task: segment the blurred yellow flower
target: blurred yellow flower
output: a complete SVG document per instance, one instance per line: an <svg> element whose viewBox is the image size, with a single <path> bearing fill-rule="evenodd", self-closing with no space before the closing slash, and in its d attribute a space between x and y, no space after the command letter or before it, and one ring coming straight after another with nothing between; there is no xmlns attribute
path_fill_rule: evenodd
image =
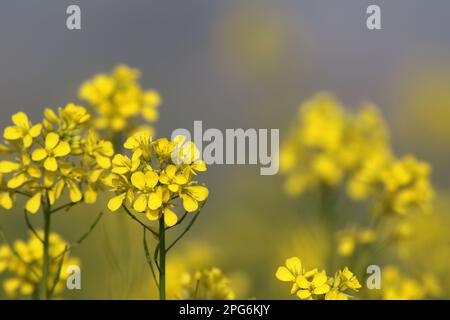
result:
<svg viewBox="0 0 450 320"><path fill-rule="evenodd" d="M114 133L123 132L130 134L139 124L132 119L140 115L146 121L152 123L158 119L158 114L157 107L161 104L161 99L158 93L154 90L143 90L140 86L138 82L140 74L138 70L129 67L125 65L117 65L110 74L99 74L84 83L79 90L79 94L80 98L88 102L96 112L96 116L94 119L94 124L97 129L106 130L110 130Z"/></svg>
<svg viewBox="0 0 450 320"><path fill-rule="evenodd" d="M339 101L333 96L327 93L320 93L300 106L298 119L282 147L280 157L280 168L282 173L286 175L285 188L287 193L291 195L298 195L309 189L313 189L323 185L333 187L337 186L347 177L351 178L353 174L375 159L388 159L390 154L386 127L375 107L369 103L363 104L360 113L352 114L346 111Z"/></svg>
<svg viewBox="0 0 450 320"><path fill-rule="evenodd" d="M36 232L39 237L30 232L30 239L26 242L19 240L15 241L13 247L6 245L0 246L0 273L7 272L11 275L3 281L3 288L7 296L11 298L16 298L20 296L36 298L42 275L43 252L43 248L41 240L45 234L40 230ZM66 270L69 265L81 265L78 258L70 256L65 252L68 245L57 233L51 233L49 237L49 251L50 261L48 283L48 288L54 288L54 296L62 293L66 285L68 274ZM61 270L59 278L55 276Z"/></svg>

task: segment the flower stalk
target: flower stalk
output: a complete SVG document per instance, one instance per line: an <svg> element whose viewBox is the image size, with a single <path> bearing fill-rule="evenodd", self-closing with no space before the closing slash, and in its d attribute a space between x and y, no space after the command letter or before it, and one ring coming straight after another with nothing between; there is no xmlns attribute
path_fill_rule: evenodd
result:
<svg viewBox="0 0 450 320"><path fill-rule="evenodd" d="M166 262L165 231L165 226L164 219L160 217L159 222L159 294L160 300L165 300L166 298Z"/></svg>

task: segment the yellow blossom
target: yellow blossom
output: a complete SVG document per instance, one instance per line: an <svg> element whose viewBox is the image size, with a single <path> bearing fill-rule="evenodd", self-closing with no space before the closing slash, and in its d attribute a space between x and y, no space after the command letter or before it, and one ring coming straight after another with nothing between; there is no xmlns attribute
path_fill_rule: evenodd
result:
<svg viewBox="0 0 450 320"><path fill-rule="evenodd" d="M18 140L22 140L24 148L29 148L33 142L33 139L40 135L42 127L41 123L33 126L29 120L27 115L23 112L19 112L12 116L12 120L15 126L10 126L5 128L4 133L4 137L5 139L14 141Z"/></svg>
<svg viewBox="0 0 450 320"><path fill-rule="evenodd" d="M338 300L336 299L346 300L349 298L345 291L350 290L357 291L361 286L356 278L350 270L346 266L342 271L338 271L334 277L327 277L325 270L320 272L316 268L309 271L307 271L303 268L300 258L293 257L286 260L285 266L282 266L277 269L275 276L281 281L292 283L291 294L295 294L300 300L324 300Z"/></svg>
<svg viewBox="0 0 450 320"><path fill-rule="evenodd" d="M58 169L58 165L57 158L63 157L69 154L71 150L70 145L65 141L60 141L59 135L53 132L47 134L45 141L45 148L40 148L33 151L32 156L32 161L40 161L44 160L44 166L46 170L51 171L55 171Z"/></svg>
<svg viewBox="0 0 450 320"><path fill-rule="evenodd" d="M148 219L153 221L162 217L168 227L175 225L178 221L177 213L173 210L176 199L180 198L186 212L195 212L199 210L199 203L204 202L208 196L208 189L192 180L193 163L174 162L177 158L171 156L181 141L178 137L171 141L164 138L153 141L147 133L137 133L126 140L124 147L132 152L131 160L128 156L121 154L116 154L113 159L112 172L113 176L110 182L111 191L117 194L108 201L108 208L112 211L116 211L128 202L136 212L145 214Z"/></svg>
<svg viewBox="0 0 450 320"><path fill-rule="evenodd" d="M14 253L8 245L0 245L0 272L7 272L8 276L3 283L4 290L7 296L11 298L17 298L18 296L29 297L35 297L40 283L42 274L43 252L43 247L41 241L34 233L30 233L30 237L28 241L16 240L12 246ZM50 288L55 286L54 294L59 295L65 288L68 275L65 271L69 265L79 265L80 262L78 258L62 254L68 245L56 232L49 235L49 250L50 262L48 284ZM54 284L55 275L58 271L61 258L63 260L61 266L62 271L59 276L59 280ZM42 239L44 232L38 229L37 234Z"/></svg>
<svg viewBox="0 0 450 320"><path fill-rule="evenodd" d="M97 129L102 129L112 130L113 133L124 131L130 134L138 124L133 118L140 116L146 121L151 123L156 121L158 117L157 107L161 104L161 99L158 93L154 90L143 90L140 86L138 81L140 74L138 70L129 67L125 65L119 65L109 74L100 74L85 82L81 87L79 91L80 98L87 101L96 112L97 114L94 120L94 124Z"/></svg>

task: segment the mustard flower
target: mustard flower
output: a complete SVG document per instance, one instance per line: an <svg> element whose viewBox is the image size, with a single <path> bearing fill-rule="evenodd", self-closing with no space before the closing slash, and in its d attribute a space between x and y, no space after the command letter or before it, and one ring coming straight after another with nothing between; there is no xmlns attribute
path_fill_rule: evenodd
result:
<svg viewBox="0 0 450 320"><path fill-rule="evenodd" d="M350 296L346 293L349 289L356 292L362 287L359 282L355 275L346 267L344 269L337 272L334 277L329 279L328 282L330 286L330 290L328 292L325 296L325 300L347 300Z"/></svg>
<svg viewBox="0 0 450 320"><path fill-rule="evenodd" d="M350 290L357 291L361 286L356 278L350 270L346 266L342 271L338 271L334 277L328 277L325 271L318 271L318 269L313 269L307 272L302 266L301 260L295 256L286 260L285 265L278 268L275 275L278 280L292 283L291 294L295 294L300 300L335 300L340 299L347 300L349 296L346 291Z"/></svg>
<svg viewBox="0 0 450 320"><path fill-rule="evenodd" d="M420 281L402 273L397 267L393 266L387 266L383 268L382 277L382 283L381 298L385 300L415 300L424 299L427 295L427 291L425 285Z"/></svg>
<svg viewBox="0 0 450 320"><path fill-rule="evenodd" d="M184 300L231 300L235 299L235 293L229 284L229 280L225 277L220 269L216 268L210 268L195 272L194 275L185 272L180 279L181 291L177 298Z"/></svg>
<svg viewBox="0 0 450 320"><path fill-rule="evenodd" d="M4 134L6 141L4 145L8 159L1 160L0 172L3 186L2 201L4 207L11 207L9 200L14 198L14 194L30 195L24 208L31 213L36 213L48 200L48 205L53 206L62 195L63 191L67 188L71 202L75 203L81 201L88 185L93 186L92 172L109 168L113 151L111 142L101 140L93 130L88 130L90 115L83 107L70 103L63 108L59 108L57 113L50 109L45 110L42 124L31 126L27 116L23 113L14 114L12 119L17 128L30 128L30 135L33 139L25 138L32 143L30 144L12 139L11 132L16 129L6 128ZM91 191L90 202L94 198ZM96 183L100 179L94 179ZM95 185L98 191L99 185Z"/></svg>
<svg viewBox="0 0 450 320"><path fill-rule="evenodd" d="M140 75L139 71L124 65L117 65L110 74L99 74L84 83L79 90L79 94L80 98L88 102L95 111L96 115L94 119L94 124L97 129L106 130L112 130L113 133L124 132L129 134L138 127L138 123L134 119L139 116L149 123L155 122L158 118L158 114L157 107L161 104L161 99L158 93L154 90L143 90L138 82Z"/></svg>
<svg viewBox="0 0 450 320"><path fill-rule="evenodd" d="M18 112L12 116L12 121L15 126L10 126L5 128L4 133L4 138L10 141L15 142L19 140L23 143L22 144L25 149L30 147L33 142L33 139L40 135L42 127L41 124L32 125L28 118L26 114L22 112Z"/></svg>
<svg viewBox="0 0 450 320"><path fill-rule="evenodd" d="M431 168L427 163L419 161L414 156L406 156L400 159L393 159L378 168L378 170L369 176L363 177L358 177L357 183L366 190L361 198L364 199L369 197L374 201L377 208L377 213L398 215L402 216L413 210L417 210L421 212L429 212L431 208L434 197L434 191L430 181Z"/></svg>
<svg viewBox="0 0 450 320"><path fill-rule="evenodd" d="M206 166L199 156L199 152L193 143L185 141L184 137L175 137L172 142L165 138L153 140L148 131L137 132L126 140L123 147L131 152L131 156L120 154L115 155L112 162L110 185L112 191L115 195L108 201L108 208L114 212L121 208L144 228L144 249L155 283L159 290L159 296L163 301L166 296L166 254L189 230L197 218L201 209L209 194L208 189L193 179L197 172L206 170ZM187 227L170 245L166 244L166 231L181 223L189 213L194 213ZM146 231L150 231L159 242L155 247L155 252L151 255L147 244ZM146 215L147 221L159 221L159 232L155 230L140 219L135 213ZM175 210L180 201L184 212L180 219L181 212ZM155 263L159 274L159 281L156 279Z"/></svg>
<svg viewBox="0 0 450 320"><path fill-rule="evenodd" d="M51 132L46 135L45 140L45 148L39 148L33 151L32 156L32 161L40 161L44 160L44 168L49 171L56 171L58 168L58 163L56 158L63 157L69 154L71 151L70 145L65 141L60 141L60 138L58 134L53 132Z"/></svg>
<svg viewBox="0 0 450 320"><path fill-rule="evenodd" d="M40 124L32 126L24 112L12 115L12 120L15 126L7 127L4 131L5 143L1 145L0 175L1 175L0 205L7 209L11 209L18 195L27 197L24 210L30 213L35 214L42 209L42 214L46 228L39 240L39 245L43 256L39 276L39 292L35 292L35 297L42 299L49 298L50 287L49 280L52 272L51 253L51 217L54 212L70 207L82 201L84 194L86 203L92 203L96 201L98 191L106 186L100 185L107 180L113 152L112 143L101 139L89 126L90 114L81 106L70 103L63 108L59 108L56 112L50 109L44 110L44 117ZM21 285L22 280L14 278L7 282L7 291L15 292ZM59 206L55 205L62 197L66 190L70 202ZM27 228L34 230L28 221ZM22 294L28 291L22 288ZM28 284L26 288L32 287Z"/></svg>
<svg viewBox="0 0 450 320"><path fill-rule="evenodd" d="M348 178L351 182L351 177L369 162L373 162L372 158L380 158L384 160L390 156L388 137L384 122L379 115L375 106L368 103L362 105L361 110L356 114L347 112L342 104L332 95L325 93L320 93L300 106L298 118L289 135L282 146L280 156L280 170L286 176L285 187L287 193L291 195L300 195L309 189L313 189L321 186L336 187Z"/></svg>
<svg viewBox="0 0 450 320"><path fill-rule="evenodd" d="M173 226L179 220L176 214L171 208L175 206L174 202L177 198L181 198L183 206L186 212L196 212L199 208L199 203L205 201L208 196L208 189L192 180L195 171L206 170L205 163L197 158L177 158L180 154L184 156L179 150L184 150L183 143L188 144L188 148L192 147L191 143L177 137L173 142L164 138L153 141L149 135L141 132L127 139L124 145L125 148L131 150L132 154L131 158L125 155L119 154L115 155L112 162L112 173L114 177L111 181L111 189L117 195L110 199L108 206L111 211L116 211L127 201L135 211L146 215L149 220L156 220L163 215L167 226ZM198 155L196 147L193 152Z"/></svg>
<svg viewBox="0 0 450 320"><path fill-rule="evenodd" d="M16 240L11 248L7 244L0 246L0 273L7 271L8 275L3 282L3 288L7 296L11 298L24 297L35 297L38 293L38 289L42 275L43 253L43 249L41 241L38 237L43 238L44 234L43 230L38 230L36 235L32 232L27 243L22 240ZM49 254L51 263L49 267L48 288L54 288L53 296L63 293L68 275L66 270L69 265L80 265L79 259L68 255L65 251L68 245L57 233L51 233L49 237ZM61 263L61 271L57 282L55 282L56 276Z"/></svg>

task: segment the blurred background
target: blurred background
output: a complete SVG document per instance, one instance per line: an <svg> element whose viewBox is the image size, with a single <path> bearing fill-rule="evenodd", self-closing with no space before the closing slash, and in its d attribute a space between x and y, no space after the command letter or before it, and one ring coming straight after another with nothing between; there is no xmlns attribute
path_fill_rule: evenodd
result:
<svg viewBox="0 0 450 320"><path fill-rule="evenodd" d="M313 0L169 1L111 0L81 1L51 0L45 1L5 0L0 3L0 84L1 127L9 124L11 115L19 110L27 112L35 122L39 119L44 108L61 106L70 101L80 102L77 95L80 84L98 72L109 72L117 63L125 63L140 70L142 87L158 89L163 99L156 128L158 137L167 136L176 128L193 129L193 120L203 120L203 128L280 128L281 141L288 131L300 103L319 91L331 91L350 108L362 101L370 101L378 105L389 126L392 144L396 154L412 153L433 166L432 180L438 195L436 213L419 222L422 239L402 267L413 273L424 269L433 270L442 290L438 297L450 297L449 256L450 236L446 233L450 224L449 178L450 148L450 42L448 36L450 24L450 2L443 0L425 2L420 0L376 1L347 0L335 1ZM169 256L169 281L177 282L175 274L207 266L219 266L229 278L239 298L280 299L290 298L287 287L274 277L275 270L288 257L297 255L308 265L321 267L330 248L322 241L321 230L315 218L314 196L291 198L283 192L283 179L279 176L260 176L258 166L214 165L202 177L210 190L210 198L193 228L183 241ZM108 213L88 240L72 252L82 260L82 291L65 291L63 297L74 299L108 299L155 298L156 294L142 250L141 230L122 213ZM79 224L88 226L100 210L105 210L107 198L101 198L96 206L81 206L58 217L55 228L68 241L77 239L84 230L79 230ZM10 240L28 237L22 212L0 210L0 222ZM381 6L382 31L369 31L366 27L366 9L371 3ZM66 7L71 4L80 5L82 31L66 30ZM381 260L372 262L381 265L395 262L387 251ZM359 221L359 215L343 212L341 220ZM39 226L40 217L33 217L33 222Z"/></svg>

